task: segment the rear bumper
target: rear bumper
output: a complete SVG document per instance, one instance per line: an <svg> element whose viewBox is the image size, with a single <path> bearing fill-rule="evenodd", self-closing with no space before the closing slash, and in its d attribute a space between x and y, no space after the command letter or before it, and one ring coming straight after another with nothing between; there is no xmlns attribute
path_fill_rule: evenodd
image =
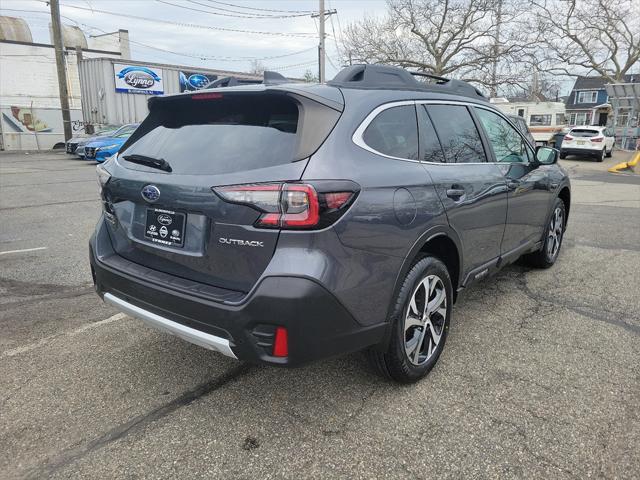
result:
<svg viewBox="0 0 640 480"><path fill-rule="evenodd" d="M253 290L240 298L232 293L214 298L202 293L202 289L192 288L193 294L188 293L185 288L176 289L169 283L157 283L145 272L146 268L130 262L126 269L120 268L126 261L114 253L104 251L105 242L96 240L100 235L108 235L104 228L98 228L90 242L90 260L96 291L104 300L127 314L142 319L147 323L191 342L244 361L285 366L295 366L320 359L356 351L381 342L386 324L371 326L361 326L340 302L321 285L308 278L279 276L263 278ZM272 356L275 331L278 326L286 327L288 334L288 357ZM140 268L140 277L135 273Z"/></svg>
<svg viewBox="0 0 640 480"><path fill-rule="evenodd" d="M115 307L121 311L131 316L142 320L154 328L165 331L208 349L217 351L225 355L233 358L237 358L231 349L229 340L203 332L181 324L139 307L109 293L105 293L103 298L105 302Z"/></svg>
<svg viewBox="0 0 640 480"><path fill-rule="evenodd" d="M559 151L563 154L581 156L600 156L602 153L602 149L596 149L576 148L572 148L562 147Z"/></svg>

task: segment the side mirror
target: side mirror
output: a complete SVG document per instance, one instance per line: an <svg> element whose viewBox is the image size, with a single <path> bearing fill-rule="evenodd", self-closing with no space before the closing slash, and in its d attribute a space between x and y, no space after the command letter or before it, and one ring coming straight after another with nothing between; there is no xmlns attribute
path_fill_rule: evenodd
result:
<svg viewBox="0 0 640 480"><path fill-rule="evenodd" d="M544 165L551 165L557 163L559 156L559 151L554 148L540 146L536 148L536 159L539 164Z"/></svg>

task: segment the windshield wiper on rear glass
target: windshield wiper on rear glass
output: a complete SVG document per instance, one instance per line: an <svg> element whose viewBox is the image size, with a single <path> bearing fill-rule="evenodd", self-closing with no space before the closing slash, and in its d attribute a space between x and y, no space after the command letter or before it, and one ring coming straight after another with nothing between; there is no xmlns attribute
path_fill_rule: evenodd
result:
<svg viewBox="0 0 640 480"><path fill-rule="evenodd" d="M156 158L144 155L136 154L132 154L123 156L124 159L130 162L139 164L162 170L168 172L172 172L172 169L169 163L165 160L161 158Z"/></svg>

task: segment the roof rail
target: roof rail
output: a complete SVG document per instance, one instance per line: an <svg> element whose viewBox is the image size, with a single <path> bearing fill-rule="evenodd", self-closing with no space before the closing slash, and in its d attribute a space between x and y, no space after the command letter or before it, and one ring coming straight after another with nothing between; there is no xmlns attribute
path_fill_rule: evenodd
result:
<svg viewBox="0 0 640 480"><path fill-rule="evenodd" d="M279 73L272 71L263 71L263 80L238 78L232 76L219 78L208 84L205 88L213 88L230 87L240 85L254 84L275 85L291 82L288 79Z"/></svg>
<svg viewBox="0 0 640 480"><path fill-rule="evenodd" d="M421 72L411 72L400 67L372 64L362 64L347 67L340 71L331 81L327 82L328 85L347 88L378 89L400 89L439 92L470 97L487 101L486 97L476 88L469 83L459 80L441 77ZM429 83L416 80L415 76L428 78L435 81Z"/></svg>

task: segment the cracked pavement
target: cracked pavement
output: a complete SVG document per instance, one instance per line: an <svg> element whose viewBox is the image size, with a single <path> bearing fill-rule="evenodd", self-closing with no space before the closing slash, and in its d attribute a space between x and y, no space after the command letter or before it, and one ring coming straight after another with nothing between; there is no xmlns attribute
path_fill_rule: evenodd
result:
<svg viewBox="0 0 640 480"><path fill-rule="evenodd" d="M517 263L464 292L456 305L445 352L430 376L415 386L396 386L375 376L360 353L291 370L245 365L151 329L103 304L92 291L86 245L100 211L94 165L62 154L0 154L0 452L1 478L638 478L640 463L640 176L607 174L606 167L625 159L618 151L615 158L603 163L569 160L562 162L572 176L573 200L565 242L557 264L551 270L531 270Z"/></svg>

